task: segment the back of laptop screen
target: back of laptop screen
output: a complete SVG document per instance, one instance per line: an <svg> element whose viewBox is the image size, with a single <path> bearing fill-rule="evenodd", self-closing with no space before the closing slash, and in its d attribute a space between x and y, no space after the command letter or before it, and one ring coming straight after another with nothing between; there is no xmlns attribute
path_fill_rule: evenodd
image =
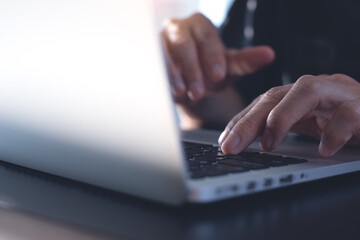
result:
<svg viewBox="0 0 360 240"><path fill-rule="evenodd" d="M184 190L181 156L172 104L164 69L150 4L147 0L124 1L110 0L10 0L0 2L0 158L20 165L109 188L162 201L175 203L183 200Z"/></svg>

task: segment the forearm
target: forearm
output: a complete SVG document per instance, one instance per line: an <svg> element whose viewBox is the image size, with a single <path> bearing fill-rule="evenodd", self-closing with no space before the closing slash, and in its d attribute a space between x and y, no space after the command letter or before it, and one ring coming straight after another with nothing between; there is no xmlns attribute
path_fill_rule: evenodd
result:
<svg viewBox="0 0 360 240"><path fill-rule="evenodd" d="M186 129L203 128L224 130L223 129L232 117L242 110L245 106L245 105L241 97L235 89L231 87L229 87L205 97L201 100L196 102L192 102L188 101L181 103L177 104L177 106L181 122L181 128Z"/></svg>

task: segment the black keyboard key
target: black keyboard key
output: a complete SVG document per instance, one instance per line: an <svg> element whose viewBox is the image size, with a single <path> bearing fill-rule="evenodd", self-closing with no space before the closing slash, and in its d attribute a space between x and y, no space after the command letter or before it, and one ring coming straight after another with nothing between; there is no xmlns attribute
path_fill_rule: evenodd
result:
<svg viewBox="0 0 360 240"><path fill-rule="evenodd" d="M201 160L210 161L216 161L217 155L202 155L200 156L193 157L197 160Z"/></svg>
<svg viewBox="0 0 360 240"><path fill-rule="evenodd" d="M217 156L216 159L217 160L219 161L227 159L228 157L224 155L225 156Z"/></svg>
<svg viewBox="0 0 360 240"><path fill-rule="evenodd" d="M289 157L285 157L283 158L291 163L289 164L295 164L304 163L308 161L304 159L302 159Z"/></svg>
<svg viewBox="0 0 360 240"><path fill-rule="evenodd" d="M272 166L283 166L292 164L303 163L307 162L307 160L303 159L296 158L292 157L286 157L278 155L274 155L266 153L261 153L263 160L267 160L271 162L272 164ZM255 158L254 161L257 161Z"/></svg>
<svg viewBox="0 0 360 240"><path fill-rule="evenodd" d="M215 154L218 156L228 156L224 153L219 151Z"/></svg>
<svg viewBox="0 0 360 240"><path fill-rule="evenodd" d="M212 161L204 160L191 160L193 161L189 161L188 164L189 166L204 165L210 165L215 163L216 165L217 161L215 160L210 160Z"/></svg>
<svg viewBox="0 0 360 240"><path fill-rule="evenodd" d="M248 169L243 168L235 166L232 166L220 164L216 164L212 165L207 165L195 170L191 171L191 178L195 179L207 177L226 175L232 173L236 173L248 171Z"/></svg>
<svg viewBox="0 0 360 240"><path fill-rule="evenodd" d="M284 158L280 156L270 155L258 154L260 155L243 157L241 156L234 156L234 158L239 160L249 162L256 163L264 165L271 167L285 166L289 164L289 162L283 159Z"/></svg>
<svg viewBox="0 0 360 240"><path fill-rule="evenodd" d="M234 158L230 157L230 158L219 162L222 164L230 165L235 166L236 166L251 170L257 170L269 168L270 166L258 163L248 161L244 161L237 159L239 158Z"/></svg>
<svg viewBox="0 0 360 240"><path fill-rule="evenodd" d="M183 149L187 150L188 149L200 149L201 147L208 146L212 146L210 145L203 144L197 143L187 142L183 142Z"/></svg>

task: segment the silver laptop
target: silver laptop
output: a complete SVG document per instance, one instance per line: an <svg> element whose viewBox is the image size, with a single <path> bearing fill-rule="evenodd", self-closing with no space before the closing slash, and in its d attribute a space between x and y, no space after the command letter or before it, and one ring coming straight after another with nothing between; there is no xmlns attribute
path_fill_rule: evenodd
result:
<svg viewBox="0 0 360 240"><path fill-rule="evenodd" d="M215 144L219 133L204 131L185 132L183 136L189 143L182 143L168 82L157 31L155 27L151 2L146 0L31 0L5 0L0 2L0 160L102 187L170 204L189 202L203 203L277 188L360 170L360 151L353 149L344 149L332 158L323 159L318 155L316 143L298 141L291 134L272 155L260 153L256 143L236 159L224 157ZM209 155L216 155L214 160L209 159ZM195 149L201 149L201 154L195 153Z"/></svg>

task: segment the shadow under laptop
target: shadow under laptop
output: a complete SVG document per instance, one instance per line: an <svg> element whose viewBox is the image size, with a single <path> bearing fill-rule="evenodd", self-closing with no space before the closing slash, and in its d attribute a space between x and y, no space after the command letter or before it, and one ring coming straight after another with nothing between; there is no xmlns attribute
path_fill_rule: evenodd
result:
<svg viewBox="0 0 360 240"><path fill-rule="evenodd" d="M360 174L352 174L286 188L206 205L192 205L188 204L178 207L169 207L100 188L7 163L0 161L0 203L3 208L15 209L61 221L127 239L152 239L156 240L169 239L268 239L282 239L345 238L355 236L360 232L357 219L360 212Z"/></svg>

